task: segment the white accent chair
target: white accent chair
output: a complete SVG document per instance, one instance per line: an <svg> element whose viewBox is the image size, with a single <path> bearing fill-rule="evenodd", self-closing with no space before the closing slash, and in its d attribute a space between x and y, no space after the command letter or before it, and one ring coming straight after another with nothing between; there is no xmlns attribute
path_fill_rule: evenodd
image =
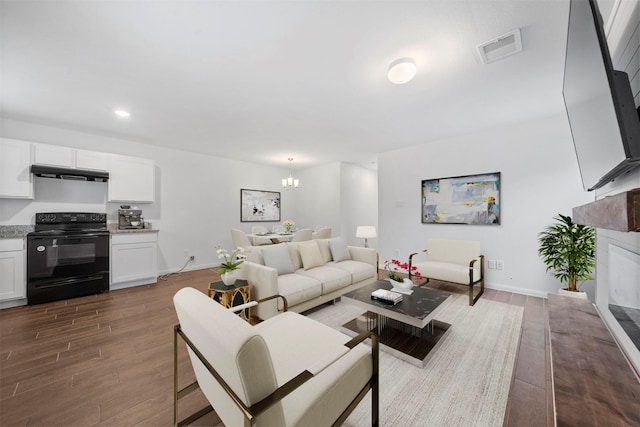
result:
<svg viewBox="0 0 640 427"><path fill-rule="evenodd" d="M252 245L245 233L241 230L236 229L232 229L231 231L232 243L234 248L252 246Z"/></svg>
<svg viewBox="0 0 640 427"><path fill-rule="evenodd" d="M233 312L262 302L257 301L227 309L198 290L187 287L178 291L174 297L174 303L180 324L174 328L174 425L187 425L214 409L225 426L318 426L341 425L366 394L372 390L372 425L378 426L378 338L373 332L364 332L352 339L347 335L297 313L286 312L252 326ZM178 401L199 387L211 405L181 421L177 417ZM197 381L179 390L178 371L179 361L178 337L185 341ZM371 337L371 346L361 343ZM266 299L284 298L277 295Z"/></svg>
<svg viewBox="0 0 640 427"><path fill-rule="evenodd" d="M292 237L291 242L297 242L311 240L312 238L312 229L308 228L306 229L301 229L295 232L294 236Z"/></svg>
<svg viewBox="0 0 640 427"><path fill-rule="evenodd" d="M326 239L331 238L332 229L328 227L324 227L313 231L312 235L312 239Z"/></svg>
<svg viewBox="0 0 640 427"><path fill-rule="evenodd" d="M260 236L257 234L265 234L269 233L268 229L264 226L252 226L251 230L253 237L253 245L256 246L269 244L273 244L271 238L264 236Z"/></svg>
<svg viewBox="0 0 640 427"><path fill-rule="evenodd" d="M419 252L411 254L409 258L409 278L413 277L412 268L416 267L421 276L427 279L435 279L469 286L469 305L473 306L477 300L484 292L484 257L481 253L480 241L443 239L428 239L427 248L419 253L426 253L426 260L415 262L414 258ZM480 292L473 298L473 286L480 284Z"/></svg>

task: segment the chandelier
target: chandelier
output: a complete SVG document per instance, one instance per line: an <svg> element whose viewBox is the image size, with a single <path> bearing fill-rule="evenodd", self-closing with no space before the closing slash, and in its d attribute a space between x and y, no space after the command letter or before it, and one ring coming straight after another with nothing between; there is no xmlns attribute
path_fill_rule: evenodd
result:
<svg viewBox="0 0 640 427"><path fill-rule="evenodd" d="M292 176L292 172L290 172L289 176L286 178L282 179L282 187L286 190L292 189L295 190L299 187L299 179L294 179ZM293 160L293 158L288 158L290 165Z"/></svg>

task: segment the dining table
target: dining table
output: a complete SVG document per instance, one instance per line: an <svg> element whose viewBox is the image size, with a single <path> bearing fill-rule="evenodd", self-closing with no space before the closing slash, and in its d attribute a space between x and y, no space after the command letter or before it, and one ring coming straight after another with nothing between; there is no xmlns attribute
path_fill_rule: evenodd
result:
<svg viewBox="0 0 640 427"><path fill-rule="evenodd" d="M271 240L272 243L285 242L291 241L294 236L293 232L290 233L286 232L271 232L267 233L263 233L247 234L248 238L256 245L256 237L267 239ZM258 240L264 240L260 239ZM274 240L277 239L277 241Z"/></svg>

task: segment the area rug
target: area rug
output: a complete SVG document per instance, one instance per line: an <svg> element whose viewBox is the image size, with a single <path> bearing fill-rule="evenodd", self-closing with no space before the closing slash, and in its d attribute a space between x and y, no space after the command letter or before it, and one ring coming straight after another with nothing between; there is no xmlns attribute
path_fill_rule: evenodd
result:
<svg viewBox="0 0 640 427"><path fill-rule="evenodd" d="M437 318L452 325L429 355L426 367L422 369L380 350L380 425L387 426L502 426L504 418L523 316L523 307L516 306L480 298L473 307L468 305L468 296L461 294L453 294L453 300ZM362 309L344 302L339 302L306 315L338 330L343 324L362 313ZM345 422L345 426L370 426L371 415L370 393Z"/></svg>

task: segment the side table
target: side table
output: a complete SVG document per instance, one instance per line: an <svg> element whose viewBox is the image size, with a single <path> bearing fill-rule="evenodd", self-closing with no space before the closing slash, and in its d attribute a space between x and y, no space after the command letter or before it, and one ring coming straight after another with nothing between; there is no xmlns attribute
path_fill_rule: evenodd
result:
<svg viewBox="0 0 640 427"><path fill-rule="evenodd" d="M228 308L250 302L250 286L246 280L237 280L234 285L228 286L221 282L210 282L208 289L208 296ZM248 308L237 313L245 320L249 321L249 310Z"/></svg>

